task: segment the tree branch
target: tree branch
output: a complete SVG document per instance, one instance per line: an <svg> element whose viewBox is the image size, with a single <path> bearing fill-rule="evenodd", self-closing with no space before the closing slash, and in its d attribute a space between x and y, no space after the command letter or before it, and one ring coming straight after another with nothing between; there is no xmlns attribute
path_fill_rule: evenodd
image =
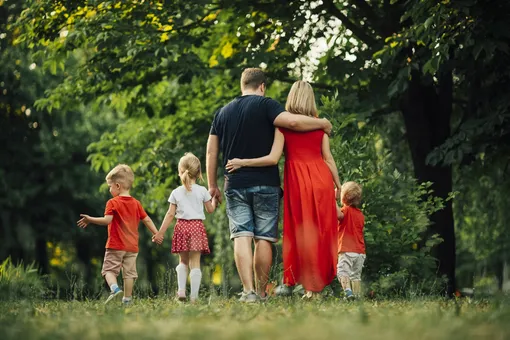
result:
<svg viewBox="0 0 510 340"><path fill-rule="evenodd" d="M346 15L343 14L335 4L333 0L324 0L322 7L335 17L342 21L342 24L347 28L353 32L356 36L370 47L373 47L378 44L378 40L371 36L361 27L357 25L348 19Z"/></svg>

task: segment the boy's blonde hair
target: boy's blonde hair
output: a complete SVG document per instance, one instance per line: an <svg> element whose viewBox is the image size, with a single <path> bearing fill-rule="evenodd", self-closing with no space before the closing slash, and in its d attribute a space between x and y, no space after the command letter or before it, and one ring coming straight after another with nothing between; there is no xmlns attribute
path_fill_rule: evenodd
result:
<svg viewBox="0 0 510 340"><path fill-rule="evenodd" d="M289 112L295 114L300 114L313 117L318 117L318 113L315 101L314 91L311 85L305 81L297 80L292 86L287 99L285 109Z"/></svg>
<svg viewBox="0 0 510 340"><path fill-rule="evenodd" d="M133 184L134 180L134 174L132 170L128 165L124 164L119 164L112 169L106 176L106 181L120 184L125 190L130 190Z"/></svg>
<svg viewBox="0 0 510 340"><path fill-rule="evenodd" d="M260 69L258 68L248 68L243 71L241 78L241 90L243 91L246 89L250 89L254 90L258 88L261 84L266 83L266 76L264 72Z"/></svg>
<svg viewBox="0 0 510 340"><path fill-rule="evenodd" d="M200 160L193 154L188 152L181 158L178 165L179 171L179 175L182 183L185 187L187 191L192 191L192 181L198 179L198 178L202 179L201 166Z"/></svg>
<svg viewBox="0 0 510 340"><path fill-rule="evenodd" d="M350 181L343 184L341 189L342 201L345 204L349 206L359 207L361 203L362 190L361 186L357 183L352 181Z"/></svg>

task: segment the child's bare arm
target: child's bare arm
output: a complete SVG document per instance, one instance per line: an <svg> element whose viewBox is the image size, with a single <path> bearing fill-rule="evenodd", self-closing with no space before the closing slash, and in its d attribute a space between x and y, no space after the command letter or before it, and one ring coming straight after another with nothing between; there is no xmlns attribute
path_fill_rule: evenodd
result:
<svg viewBox="0 0 510 340"><path fill-rule="evenodd" d="M206 211L209 213L213 213L216 208L217 204L217 199L214 198L209 201L204 203Z"/></svg>
<svg viewBox="0 0 510 340"><path fill-rule="evenodd" d="M159 230L153 237L153 242L160 244L163 242L164 236L165 233L168 228L172 222L175 216L176 212L176 207L178 207L174 204L170 204L169 209L168 209L161 226Z"/></svg>
<svg viewBox="0 0 510 340"><path fill-rule="evenodd" d="M336 208L337 212L337 216L338 220L342 220L344 218L344 214L341 210L341 209L337 204Z"/></svg>
<svg viewBox="0 0 510 340"><path fill-rule="evenodd" d="M150 230L153 235L155 235L158 231L155 225L152 220L149 216L146 216L142 221L146 227Z"/></svg>
<svg viewBox="0 0 510 340"><path fill-rule="evenodd" d="M82 228L86 228L89 224L94 224L104 226L110 224L113 218L113 215L106 215L103 217L92 217L88 215L84 214L80 214L80 217L82 217L78 222L77 220L77 225Z"/></svg>

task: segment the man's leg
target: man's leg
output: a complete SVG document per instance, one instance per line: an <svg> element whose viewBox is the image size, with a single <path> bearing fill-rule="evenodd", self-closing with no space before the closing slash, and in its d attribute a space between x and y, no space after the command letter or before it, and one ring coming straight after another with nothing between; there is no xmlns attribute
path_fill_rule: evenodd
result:
<svg viewBox="0 0 510 340"><path fill-rule="evenodd" d="M281 191L280 187L264 186L253 188L253 206L255 226L254 232L256 241L255 252L254 268L256 279L257 292L261 297L265 297L268 280L272 263L272 243L278 241L278 225Z"/></svg>
<svg viewBox="0 0 510 340"><path fill-rule="evenodd" d="M254 268L255 274L255 280L256 290L259 296L265 297L267 284L269 279L269 275L272 263L272 246L271 242L264 240L256 240L255 243Z"/></svg>
<svg viewBox="0 0 510 340"><path fill-rule="evenodd" d="M244 294L240 300L247 302L253 302L255 296L254 292L253 277L253 252L252 248L254 223L251 202L251 198L246 189L232 189L225 192L227 207L227 214L229 221L230 237L234 242L234 257L238 273L242 283ZM250 294L249 301L246 300L246 294Z"/></svg>
<svg viewBox="0 0 510 340"><path fill-rule="evenodd" d="M253 262L252 237L238 237L234 239L234 256L238 273L242 283L244 292L246 293L254 291L253 278Z"/></svg>

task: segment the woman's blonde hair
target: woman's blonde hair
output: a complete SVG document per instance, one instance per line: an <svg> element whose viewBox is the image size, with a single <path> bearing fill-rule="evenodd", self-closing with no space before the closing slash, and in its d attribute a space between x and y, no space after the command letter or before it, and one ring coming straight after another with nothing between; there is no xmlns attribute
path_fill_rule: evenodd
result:
<svg viewBox="0 0 510 340"><path fill-rule="evenodd" d="M180 178L182 183L185 187L188 192L192 190L192 180L202 179L201 166L200 160L192 153L189 152L184 154L181 158L178 165L179 173Z"/></svg>
<svg viewBox="0 0 510 340"><path fill-rule="evenodd" d="M315 101L314 91L311 85L305 81L297 80L292 86L287 99L285 109L289 112L295 114L300 114L313 117L318 117L318 113Z"/></svg>
<svg viewBox="0 0 510 340"><path fill-rule="evenodd" d="M349 206L359 207L361 203L362 190L361 186L357 183L352 181L350 181L343 184L341 189L342 201L345 204Z"/></svg>

